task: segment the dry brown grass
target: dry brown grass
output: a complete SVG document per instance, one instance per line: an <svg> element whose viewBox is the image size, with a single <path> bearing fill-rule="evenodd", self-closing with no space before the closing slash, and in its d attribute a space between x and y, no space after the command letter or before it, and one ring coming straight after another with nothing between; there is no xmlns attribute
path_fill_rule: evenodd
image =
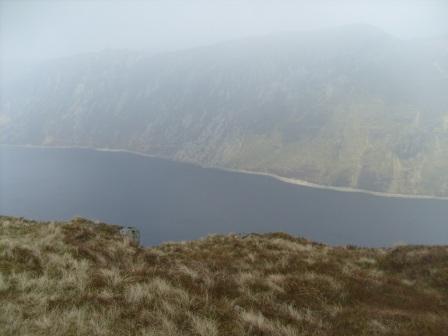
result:
<svg viewBox="0 0 448 336"><path fill-rule="evenodd" d="M67 223L43 223L0 216L0 335L211 335L407 335L448 335L448 247L401 246L389 249L367 249L351 247L330 247L283 234L210 236L196 241L164 244L154 248L140 248L119 234L118 227L77 219Z"/></svg>

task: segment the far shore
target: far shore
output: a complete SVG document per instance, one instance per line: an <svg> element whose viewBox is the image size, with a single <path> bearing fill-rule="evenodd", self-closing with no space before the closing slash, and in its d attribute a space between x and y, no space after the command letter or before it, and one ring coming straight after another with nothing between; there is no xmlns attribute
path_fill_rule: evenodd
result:
<svg viewBox="0 0 448 336"><path fill-rule="evenodd" d="M0 144L0 146L20 147L31 148L60 149L84 149L107 152L117 152L126 153L146 157L157 158L177 162L191 164L204 169L215 169L227 172L241 173L254 175L267 176L282 182L306 187L343 192L361 193L381 197L397 198L416 199L448 200L448 197L427 195L399 194L374 191L363 189L359 189L347 187L339 187L319 184L310 182L303 180L281 176L274 174L265 172L253 171L213 166L202 165L196 162L177 160L172 158L155 155L142 152L123 149L103 148L99 147L79 146L40 145L30 145Z"/></svg>

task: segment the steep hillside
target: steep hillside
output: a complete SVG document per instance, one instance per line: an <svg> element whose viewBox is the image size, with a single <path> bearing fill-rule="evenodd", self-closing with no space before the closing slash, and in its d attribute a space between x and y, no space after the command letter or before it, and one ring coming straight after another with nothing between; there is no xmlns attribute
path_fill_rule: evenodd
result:
<svg viewBox="0 0 448 336"><path fill-rule="evenodd" d="M201 240L166 244L151 248L141 248L119 233L119 227L77 219L70 222L45 223L0 216L0 331L3 336L36 335L202 335L303 335L445 335L448 328L448 246L430 247L409 246L386 249L369 249L350 247L330 247L283 234L210 236Z"/></svg>
<svg viewBox="0 0 448 336"><path fill-rule="evenodd" d="M448 47L446 40L399 40L373 27L357 25L322 31L283 34L249 39L160 55L125 52L106 52L63 59L44 64L20 78L3 79L0 115L0 143L16 144L71 145L127 149L205 165L265 172L321 184L395 193L448 196Z"/></svg>

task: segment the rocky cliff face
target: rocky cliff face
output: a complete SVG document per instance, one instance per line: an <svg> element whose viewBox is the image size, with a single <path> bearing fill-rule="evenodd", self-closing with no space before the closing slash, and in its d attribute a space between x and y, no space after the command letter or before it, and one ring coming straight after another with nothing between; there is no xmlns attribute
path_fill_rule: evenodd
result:
<svg viewBox="0 0 448 336"><path fill-rule="evenodd" d="M0 139L1 143L59 145L74 145L128 149L205 165L267 172L322 184L396 193L448 196L448 61L448 44L445 40L402 41L368 26L351 26L337 29L303 33L292 33L244 40L161 55L149 55L126 52L116 53L106 52L60 60L43 65L17 80L3 81L0 115Z"/></svg>

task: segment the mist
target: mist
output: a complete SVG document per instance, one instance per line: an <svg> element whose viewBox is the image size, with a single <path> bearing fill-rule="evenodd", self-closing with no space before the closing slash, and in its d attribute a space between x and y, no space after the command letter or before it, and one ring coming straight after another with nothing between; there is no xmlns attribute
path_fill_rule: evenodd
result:
<svg viewBox="0 0 448 336"><path fill-rule="evenodd" d="M52 335L291 336L298 335L447 335L448 325L448 0L302 0L62 1L0 1L0 299L0 335Z"/></svg>
<svg viewBox="0 0 448 336"><path fill-rule="evenodd" d="M0 60L7 63L49 59L83 53L100 51L106 49L128 49L155 52L182 49L250 36L271 34L286 31L309 30L355 23L362 23L374 25L393 35L406 39L439 36L448 34L448 2L435 0L421 1L252 1L245 0L233 1L209 1L192 0L188 1L0 1Z"/></svg>

